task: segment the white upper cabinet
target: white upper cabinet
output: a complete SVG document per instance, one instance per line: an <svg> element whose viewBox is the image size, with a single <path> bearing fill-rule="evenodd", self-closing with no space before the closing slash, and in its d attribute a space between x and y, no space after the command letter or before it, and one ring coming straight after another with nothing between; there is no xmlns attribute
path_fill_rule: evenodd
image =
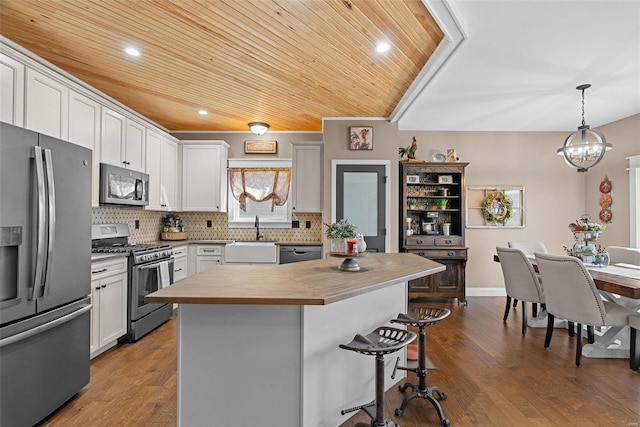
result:
<svg viewBox="0 0 640 427"><path fill-rule="evenodd" d="M302 142L298 143L292 143L292 171L291 190L292 208L294 213L305 212L321 212L322 188L322 144L319 142L307 143Z"/></svg>
<svg viewBox="0 0 640 427"><path fill-rule="evenodd" d="M162 175L161 196L161 200L167 210L179 210L178 201L178 143L167 138L163 138L162 161Z"/></svg>
<svg viewBox="0 0 640 427"><path fill-rule="evenodd" d="M101 121L101 162L123 167L125 166L121 157L123 143L125 134L126 122L125 116L106 107L102 108Z"/></svg>
<svg viewBox="0 0 640 427"><path fill-rule="evenodd" d="M162 149L163 139L160 134L147 129L146 142L146 172L149 176L149 204L144 208L150 210L163 210L161 203L162 160Z"/></svg>
<svg viewBox="0 0 640 427"><path fill-rule="evenodd" d="M146 130L144 126L134 121L115 111L104 107L102 113L101 162L128 168L139 171L145 171L146 145Z"/></svg>
<svg viewBox="0 0 640 427"><path fill-rule="evenodd" d="M229 145L223 141L182 141L183 159L182 206L182 211L212 211L227 212L227 162Z"/></svg>
<svg viewBox="0 0 640 427"><path fill-rule="evenodd" d="M149 192L149 205L144 209L153 210L162 210L171 211L177 209L177 180L178 144L170 139L162 136L160 133L147 129L146 142L146 173L150 175Z"/></svg>
<svg viewBox="0 0 640 427"><path fill-rule="evenodd" d="M146 130L143 125L130 119L127 119L125 137L125 141L122 159L128 169L129 168L139 171L144 171L145 167L146 147L145 149L146 134Z"/></svg>
<svg viewBox="0 0 640 427"><path fill-rule="evenodd" d="M25 66L21 63L3 54L0 54L0 93L2 94L0 98L0 121L22 127L24 123L24 82Z"/></svg>
<svg viewBox="0 0 640 427"><path fill-rule="evenodd" d="M31 130L64 140L68 140L68 118L69 106L68 102L69 92L69 88L60 82L33 69L27 68L26 75L26 108L25 127Z"/></svg>
<svg viewBox="0 0 640 427"><path fill-rule="evenodd" d="M92 150L92 168L93 172L92 185L92 206L96 208L99 204L99 190L100 136L101 107L99 103L73 90L70 90L69 97L69 142L83 146Z"/></svg>

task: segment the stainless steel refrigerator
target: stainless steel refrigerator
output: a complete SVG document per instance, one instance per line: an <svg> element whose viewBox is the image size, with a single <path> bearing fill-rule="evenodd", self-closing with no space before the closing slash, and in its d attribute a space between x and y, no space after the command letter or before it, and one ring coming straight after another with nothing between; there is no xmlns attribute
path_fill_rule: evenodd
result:
<svg viewBox="0 0 640 427"><path fill-rule="evenodd" d="M72 397L89 382L91 223L91 150L76 145L4 123L0 123L0 426L32 426L50 414Z"/></svg>

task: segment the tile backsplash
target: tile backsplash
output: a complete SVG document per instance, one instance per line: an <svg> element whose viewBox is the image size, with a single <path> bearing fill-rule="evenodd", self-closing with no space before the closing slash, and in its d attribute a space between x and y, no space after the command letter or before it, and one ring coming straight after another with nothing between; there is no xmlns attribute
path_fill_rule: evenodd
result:
<svg viewBox="0 0 640 427"><path fill-rule="evenodd" d="M109 207L102 206L92 209L92 224L115 223L128 223L131 232L130 241L137 243L147 243L157 241L163 228L163 219L167 212L148 211L137 208ZM189 240L250 240L255 238L255 228L228 229L227 214L216 212L175 212L183 221ZM300 242L320 242L322 238L322 213L293 213L293 220L300 221L300 228L283 229L267 228L261 228L261 233L266 240ZM310 221L311 227L305 228L305 221ZM139 221L139 229L135 228L135 221ZM212 227L207 227L207 220L211 221Z"/></svg>

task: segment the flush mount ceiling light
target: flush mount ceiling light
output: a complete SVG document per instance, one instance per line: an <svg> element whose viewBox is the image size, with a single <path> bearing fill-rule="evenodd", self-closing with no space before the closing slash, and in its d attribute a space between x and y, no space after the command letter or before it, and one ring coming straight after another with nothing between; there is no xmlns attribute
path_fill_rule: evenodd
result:
<svg viewBox="0 0 640 427"><path fill-rule="evenodd" d="M254 134L261 135L265 133L266 133L270 126L266 123L260 122L252 122L248 124L248 125L251 130Z"/></svg>
<svg viewBox="0 0 640 427"><path fill-rule="evenodd" d="M385 41L382 41L378 43L375 48L375 51L379 53L384 53L389 51L390 49L390 45L389 43Z"/></svg>
<svg viewBox="0 0 640 427"><path fill-rule="evenodd" d="M207 110L201 109L198 112L199 115L208 115L208 114Z"/></svg>
<svg viewBox="0 0 640 427"><path fill-rule="evenodd" d="M578 172L587 172L589 168L595 166L603 157L606 151L611 149L612 145L606 142L604 135L586 125L584 115L584 91L590 87L590 84L583 84L575 88L582 91L582 123L575 132L571 133L566 139L562 148L557 149L557 154L563 156L568 166L576 168Z"/></svg>

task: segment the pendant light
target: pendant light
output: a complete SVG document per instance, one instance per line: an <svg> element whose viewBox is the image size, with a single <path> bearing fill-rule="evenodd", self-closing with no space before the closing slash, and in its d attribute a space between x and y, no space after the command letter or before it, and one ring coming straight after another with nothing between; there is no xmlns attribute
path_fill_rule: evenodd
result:
<svg viewBox="0 0 640 427"><path fill-rule="evenodd" d="M578 172L587 172L589 168L595 166L603 157L606 151L611 149L612 145L607 143L603 134L590 128L585 122L584 113L584 91L590 87L590 84L583 84L575 88L582 92L582 123L575 132L571 133L566 139L562 148L557 149L557 154L563 156L568 166L576 168Z"/></svg>
<svg viewBox="0 0 640 427"><path fill-rule="evenodd" d="M248 124L248 125L251 130L254 134L261 135L265 133L266 133L270 126L266 123L260 122L252 122Z"/></svg>

